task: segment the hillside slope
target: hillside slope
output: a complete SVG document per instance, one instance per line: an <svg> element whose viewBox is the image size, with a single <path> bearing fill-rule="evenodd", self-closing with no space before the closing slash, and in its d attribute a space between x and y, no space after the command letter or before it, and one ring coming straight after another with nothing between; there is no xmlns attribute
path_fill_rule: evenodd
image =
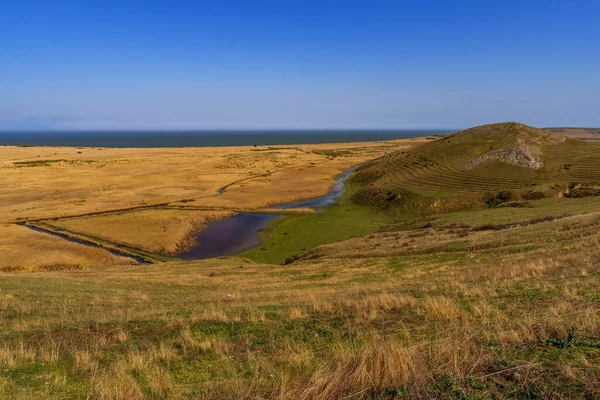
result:
<svg viewBox="0 0 600 400"><path fill-rule="evenodd" d="M265 265L232 258L138 266L12 274L0 272L0 399L278 399L284 400L381 399L592 399L600 396L600 255L600 197L581 199L537 199L529 209L490 209L440 215L416 229L374 233L365 237L319 247L290 265Z"/></svg>
<svg viewBox="0 0 600 400"><path fill-rule="evenodd" d="M547 190L558 185L580 184L585 185L597 185L600 181L600 144L566 138L548 131L513 122L474 127L415 147L409 150L395 152L362 166L354 181L364 187L363 195L376 192L391 193L391 197L408 191L428 197L446 197L469 193L481 193L499 191L515 191L521 193L533 190Z"/></svg>
<svg viewBox="0 0 600 400"><path fill-rule="evenodd" d="M599 148L591 143L563 139L517 125L494 125L461 132L363 165L338 205L329 206L324 213L294 216L280 222L254 253L273 253L258 263L238 256L194 261L167 261L160 264L43 271L35 273L0 272L0 399L214 399L348 400L381 399L487 399L512 398L541 399L600 398L600 254L600 196L531 199L522 207L497 207L422 215L419 210L446 201L466 202L493 188L521 182L523 190L548 186L577 177L592 181L598 170ZM469 169L467 162L512 146L530 146L540 152L541 168L521 166L490 158ZM393 213L360 206L351 200L362 196L385 203L413 204L416 212ZM277 255L295 255L284 265L271 264Z"/></svg>

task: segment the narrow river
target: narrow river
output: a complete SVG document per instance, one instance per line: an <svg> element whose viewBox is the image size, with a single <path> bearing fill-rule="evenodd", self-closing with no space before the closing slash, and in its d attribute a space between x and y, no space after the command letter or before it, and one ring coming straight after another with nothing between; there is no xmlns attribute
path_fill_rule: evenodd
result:
<svg viewBox="0 0 600 400"><path fill-rule="evenodd" d="M244 213L238 213L232 217L210 223L206 229L198 233L196 239L196 245L187 251L177 254L176 257L183 259L202 259L223 256L228 256L240 253L260 245L260 230L266 228L275 219L282 218L284 214ZM336 199L342 196L344 192L344 182L358 166L358 165L347 170L336 178L336 183L325 196L272 206L271 208L283 210L294 208L318 208L337 203ZM323 210L316 210L317 213Z"/></svg>

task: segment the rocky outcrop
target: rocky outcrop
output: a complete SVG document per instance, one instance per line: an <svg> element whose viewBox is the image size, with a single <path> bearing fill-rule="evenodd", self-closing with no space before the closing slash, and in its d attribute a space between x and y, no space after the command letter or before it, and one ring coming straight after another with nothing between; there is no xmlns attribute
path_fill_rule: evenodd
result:
<svg viewBox="0 0 600 400"><path fill-rule="evenodd" d="M555 144L564 141L565 137L546 130L535 128L515 122L508 122L479 126L465 130L450 136L451 140L488 142L502 145L498 148L478 156L466 163L464 167L469 170L478 167L488 162L498 161L513 165L535 169L541 169L544 165L543 157L539 148L545 145Z"/></svg>
<svg viewBox="0 0 600 400"><path fill-rule="evenodd" d="M539 151L534 147L530 145L522 143L509 143L495 150L477 157L468 162L465 166L466 169L470 169L475 168L485 163L492 161L499 161L510 164L523 167L538 169L543 167L543 159Z"/></svg>

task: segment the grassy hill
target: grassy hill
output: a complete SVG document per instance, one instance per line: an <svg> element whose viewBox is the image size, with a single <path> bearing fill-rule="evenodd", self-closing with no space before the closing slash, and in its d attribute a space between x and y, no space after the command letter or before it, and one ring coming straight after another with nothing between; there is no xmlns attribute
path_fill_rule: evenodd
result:
<svg viewBox="0 0 600 400"><path fill-rule="evenodd" d="M170 262L154 266L110 267L90 270L3 274L0 303L0 398L191 399L402 399L406 398L445 399L529 398L546 399L597 398L600 391L600 260L597 250L600 243L600 197L547 199L532 201L532 208L502 208L444 214L424 220L414 229L391 230L317 248L290 265L270 265L229 258L192 262Z"/></svg>
<svg viewBox="0 0 600 400"><path fill-rule="evenodd" d="M197 261L169 261L161 264L31 273L0 273L0 398L31 399L47 398L136 399L318 399L589 399L600 398L600 197L596 191L600 162L600 145L572 140L520 124L508 123L473 128L407 150L396 152L363 165L350 183L341 205L327 207L323 214L300 215L281 220L266 237L262 246L241 256ZM504 191L515 197L486 205L490 192L495 200ZM287 265L278 264L289 255L295 255Z"/></svg>
<svg viewBox="0 0 600 400"><path fill-rule="evenodd" d="M549 191L559 185L565 186L581 184L587 186L600 184L600 144L569 139L551 132L511 122L480 126L452 134L406 151L395 152L362 166L355 179L365 185L367 190L374 193L382 192L401 195L406 190L430 197L444 197L498 191L514 191L519 194L534 190ZM362 192L367 198L369 192Z"/></svg>

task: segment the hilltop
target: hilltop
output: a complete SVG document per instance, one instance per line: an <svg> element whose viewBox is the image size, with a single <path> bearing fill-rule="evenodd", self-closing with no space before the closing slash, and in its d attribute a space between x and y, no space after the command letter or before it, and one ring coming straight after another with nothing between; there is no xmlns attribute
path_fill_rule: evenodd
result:
<svg viewBox="0 0 600 400"><path fill-rule="evenodd" d="M449 143L454 140L467 142L471 145L477 142L482 142L490 145L489 150L465 163L465 168L471 169L493 161L498 161L513 165L530 168L539 169L544 166L543 155L539 147L562 142L565 138L548 131L513 122L479 126L462 131L446 137L444 141Z"/></svg>
<svg viewBox="0 0 600 400"><path fill-rule="evenodd" d="M471 199L483 193L510 191L517 197L533 191L541 191L544 197L552 196L571 187L585 187L599 185L600 178L600 146L587 142L567 138L549 131L514 122L507 122L480 126L461 131L406 150L394 152L362 166L354 181L363 188L356 196L356 201L380 205L383 198L406 204L407 198L413 200L417 196L431 198L463 197L470 194Z"/></svg>
<svg viewBox="0 0 600 400"><path fill-rule="evenodd" d="M500 123L488 124L474 127L454 133L445 137L445 139L468 140L498 141L511 142L522 142L531 145L540 145L552 143L562 142L565 138L550 131L533 127L517 122L506 122Z"/></svg>

